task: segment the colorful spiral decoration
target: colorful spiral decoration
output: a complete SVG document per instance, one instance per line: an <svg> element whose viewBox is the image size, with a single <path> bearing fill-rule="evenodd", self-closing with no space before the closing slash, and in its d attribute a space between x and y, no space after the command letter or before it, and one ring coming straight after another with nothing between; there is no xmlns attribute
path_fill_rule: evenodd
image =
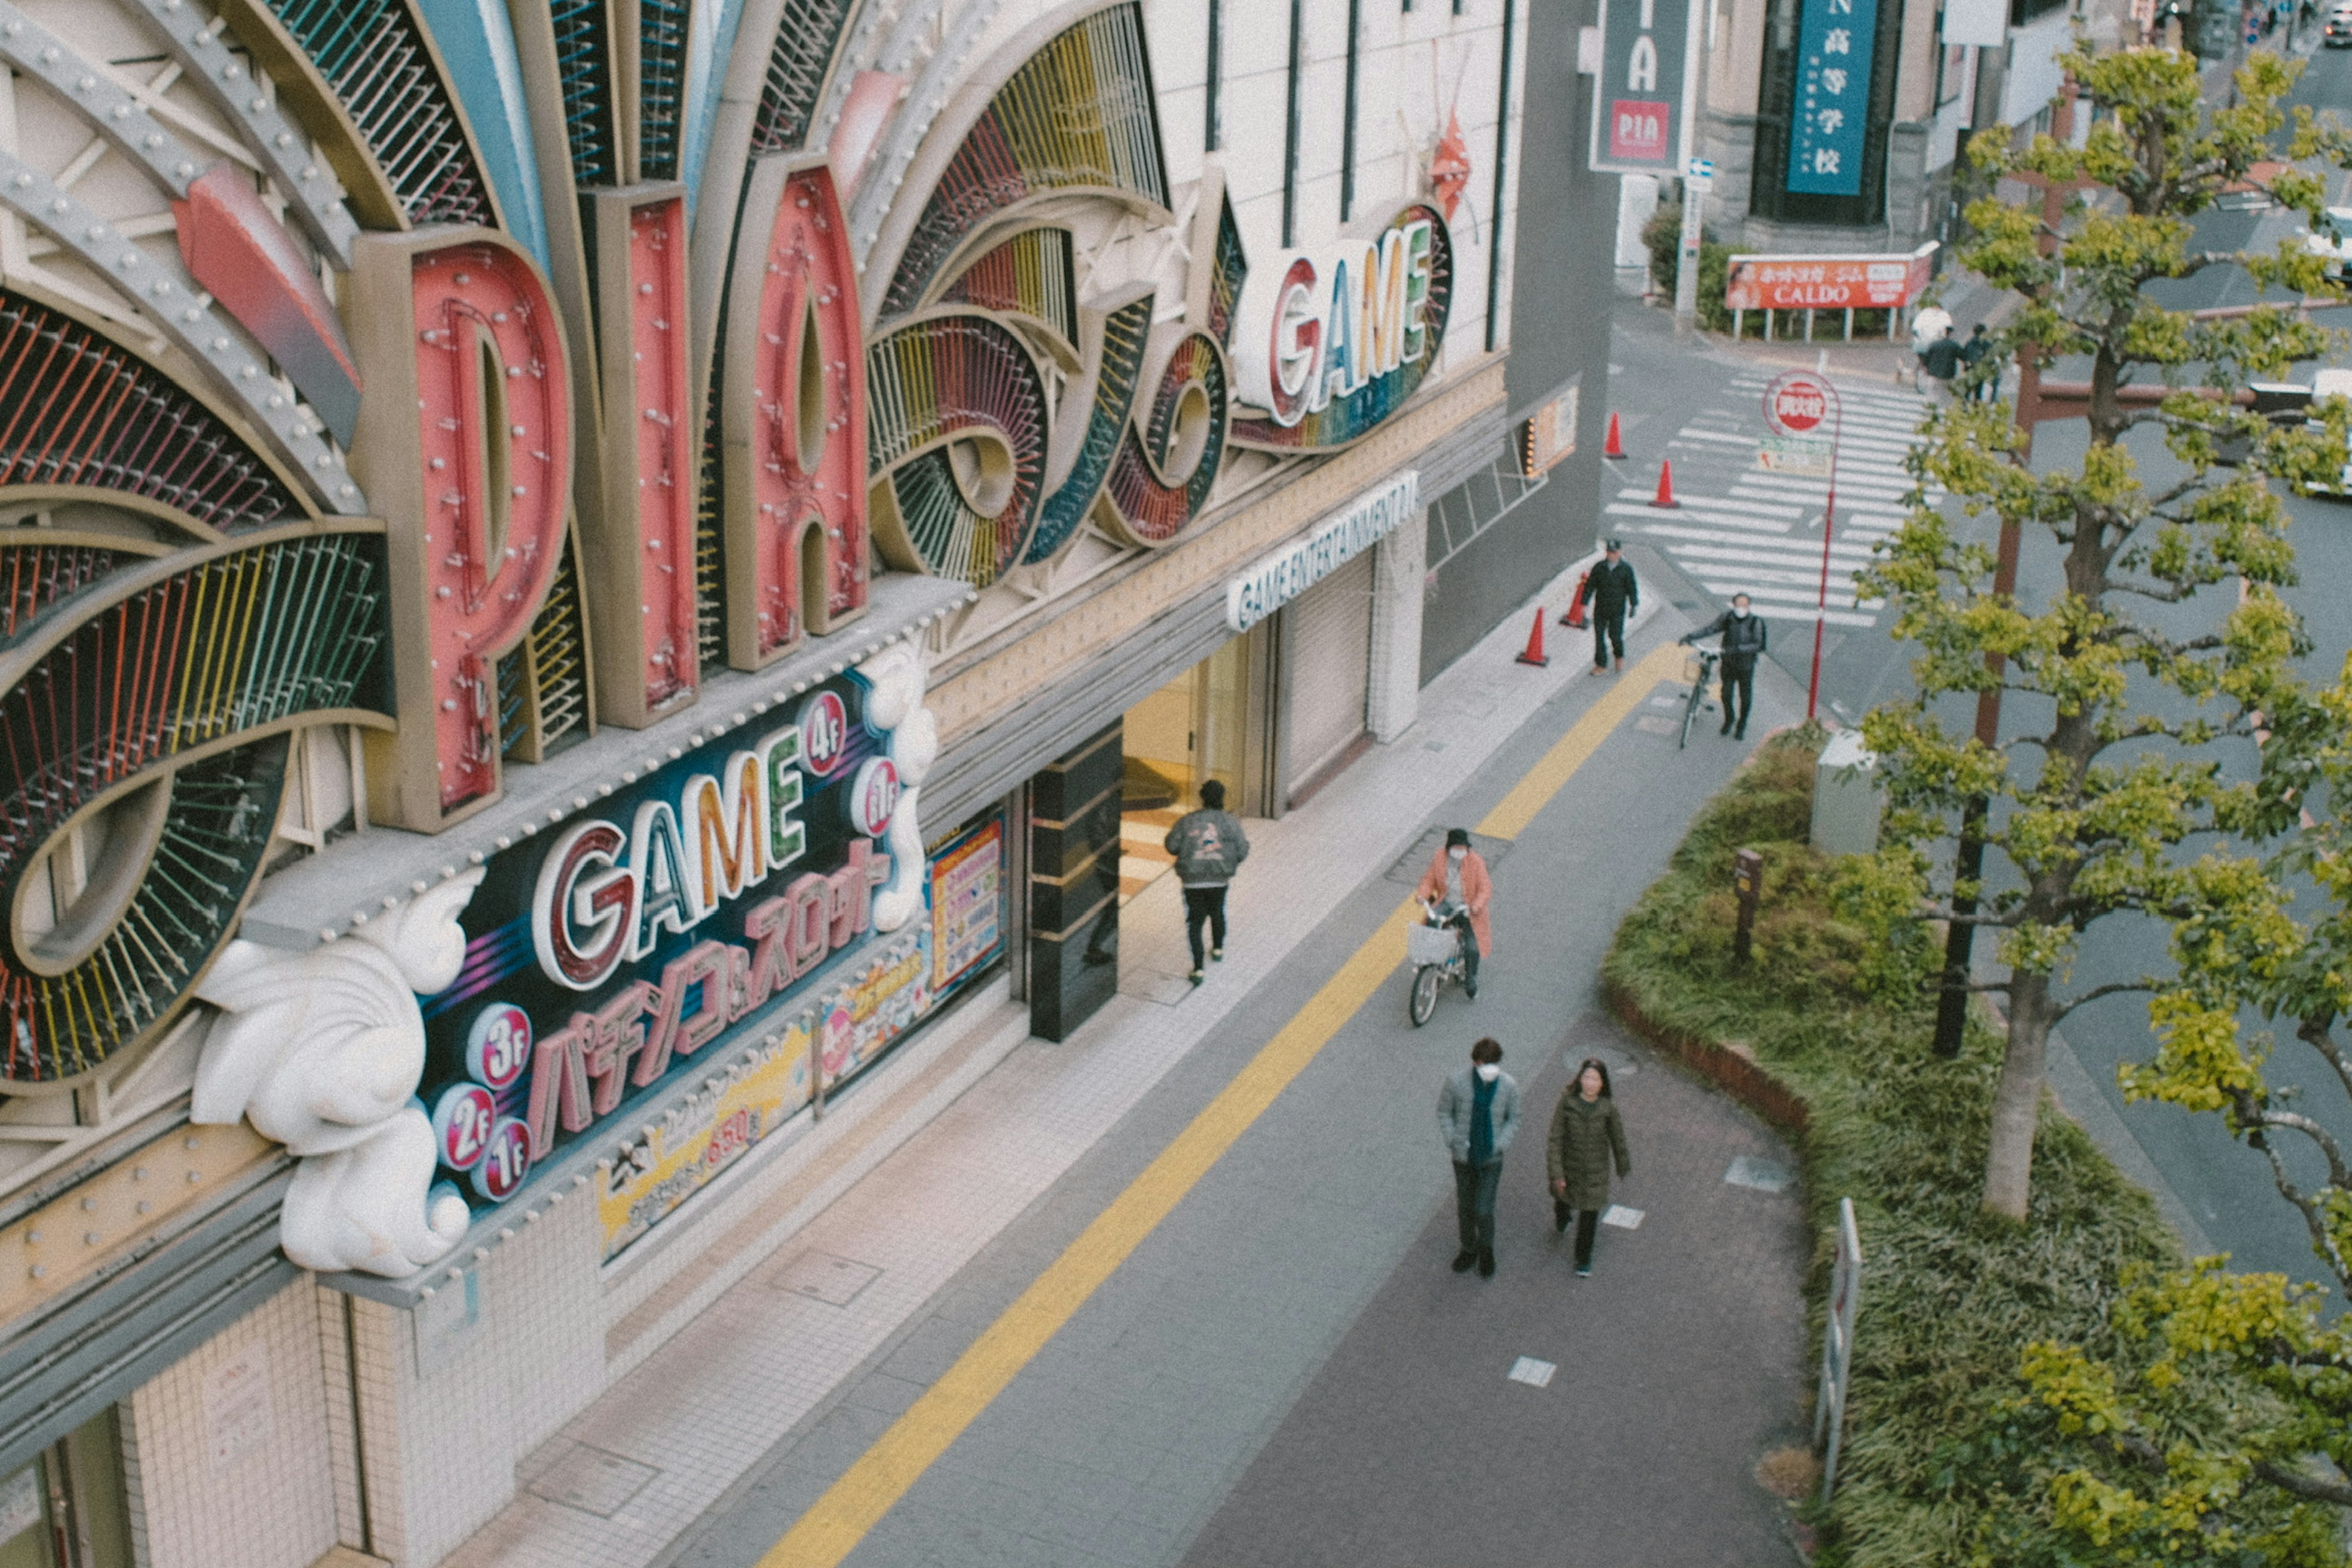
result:
<svg viewBox="0 0 2352 1568"><path fill-rule="evenodd" d="M438 71L432 51L404 0L260 0L304 57L354 127L384 189L408 226L447 223L498 224L496 205L450 89ZM373 224L389 225L389 215L373 211L364 184L345 174L355 205Z"/></svg>
<svg viewBox="0 0 2352 1568"><path fill-rule="evenodd" d="M138 579L120 575L110 603L63 600L11 648L0 705L0 895L5 898L11 940L0 952L0 1082L49 1082L89 1070L171 1017L232 930L272 836L285 765L289 721L382 712L386 704L384 567L381 535L352 530L226 546L189 566L152 561ZM100 832L90 894L43 935L26 923L26 900L53 896L45 881L61 831Z"/></svg>
<svg viewBox="0 0 2352 1568"><path fill-rule="evenodd" d="M1020 561L1037 521L1051 424L1043 374L1015 331L988 315L960 313L921 319L878 338L867 350L868 470L874 489L873 525L876 539L895 565L986 586Z"/></svg>
<svg viewBox="0 0 2352 1568"><path fill-rule="evenodd" d="M1173 541L1204 509L1222 467L1229 428L1230 377L1221 346L1205 332L1187 331L1177 340L1159 379L1149 421L1141 429L1128 428L1106 489L1122 530L1135 544L1155 548ZM1188 417L1201 423L1187 428Z"/></svg>
<svg viewBox="0 0 2352 1568"><path fill-rule="evenodd" d="M562 100L569 150L575 184L583 187L619 184L621 165L611 73L613 67L605 0L551 0L551 16L559 90Z"/></svg>
<svg viewBox="0 0 2352 1568"><path fill-rule="evenodd" d="M838 43L856 0L786 0L765 71L750 146L751 154L794 151L804 145Z"/></svg>
<svg viewBox="0 0 2352 1568"><path fill-rule="evenodd" d="M310 514L295 490L233 427L156 367L74 319L8 289L0 289L0 487L113 496L147 510L163 511L200 537L298 519Z"/></svg>
<svg viewBox="0 0 2352 1568"><path fill-rule="evenodd" d="M1024 316L1045 325L1075 351L1078 342L1072 238L1066 228L1041 227L1023 231L983 255L940 295L943 301L968 304L1000 313Z"/></svg>
<svg viewBox="0 0 2352 1568"><path fill-rule="evenodd" d="M1245 249L1228 193L1222 193L1210 289L1209 330L1222 346L1231 349L1234 316L1248 271Z"/></svg>
<svg viewBox="0 0 2352 1568"><path fill-rule="evenodd" d="M1170 197L1139 7L1130 2L1095 12L1055 37L1017 69L974 123L930 195L900 256L880 308L884 320L916 309L961 246L992 216L1033 195L1054 191L1093 189L1128 194L1165 208Z"/></svg>
<svg viewBox="0 0 2352 1568"><path fill-rule="evenodd" d="M1093 395L1086 430L1073 468L1042 509L1040 522L1023 558L1027 564L1049 560L1073 540L1110 474L1127 432L1142 376L1156 297L1148 293L1109 312L1104 321L1101 344L1095 355Z"/></svg>

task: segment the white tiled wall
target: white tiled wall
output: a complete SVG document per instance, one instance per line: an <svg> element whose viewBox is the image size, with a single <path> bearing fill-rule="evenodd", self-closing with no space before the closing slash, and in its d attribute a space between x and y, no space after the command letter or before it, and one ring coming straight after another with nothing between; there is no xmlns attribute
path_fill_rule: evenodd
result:
<svg viewBox="0 0 2352 1568"><path fill-rule="evenodd" d="M542 1210L541 1216L482 1258L467 1261L478 1276L478 1323L421 1354L415 1317L370 1300L354 1301L374 1551L403 1568L429 1568L499 1511L515 1494L517 1464L604 1387L604 1331L593 1205L583 1194ZM445 1279L440 1291L463 1290Z"/></svg>
<svg viewBox="0 0 2352 1568"><path fill-rule="evenodd" d="M144 1568L305 1568L339 1543L332 1455L337 1440L329 1427L316 1289L307 1277L278 1294L133 1394L121 1407L127 1483L136 1558Z"/></svg>

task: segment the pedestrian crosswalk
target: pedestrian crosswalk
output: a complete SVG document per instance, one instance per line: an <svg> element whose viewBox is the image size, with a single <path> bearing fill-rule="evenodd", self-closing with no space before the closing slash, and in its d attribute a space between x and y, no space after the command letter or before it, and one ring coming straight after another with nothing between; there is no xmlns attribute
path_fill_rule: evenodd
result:
<svg viewBox="0 0 2352 1568"><path fill-rule="evenodd" d="M1760 397L1769 377L1760 373L1735 378L1667 442L1662 457L1674 462L1677 509L1654 508L1654 485L1623 487L1603 508L1609 531L1644 539L1664 552L1720 605L1744 591L1762 616L1810 622L1816 616L1824 554L1822 521L1828 487L1825 479L1767 471L1757 465L1766 430ZM1916 482L1905 467L1928 402L1914 393L1830 376L1843 408L1837 470L1837 510L1828 544L1827 623L1837 626L1874 627L1885 608L1884 601L1857 597L1853 574L1870 562L1874 544L1900 528ZM1928 500L1941 500L1941 492L1930 486Z"/></svg>

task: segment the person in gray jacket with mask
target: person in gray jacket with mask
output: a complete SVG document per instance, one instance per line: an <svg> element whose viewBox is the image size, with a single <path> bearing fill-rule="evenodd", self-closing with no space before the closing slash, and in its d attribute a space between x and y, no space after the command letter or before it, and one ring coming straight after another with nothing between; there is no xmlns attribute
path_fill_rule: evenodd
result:
<svg viewBox="0 0 2352 1568"><path fill-rule="evenodd" d="M1202 809L1187 814L1171 826L1162 843L1166 851L1176 857L1175 867L1184 895L1187 933L1193 963L1189 978L1195 986L1204 978L1202 923L1210 925L1211 940L1207 958L1222 961L1226 934L1225 896L1229 882L1250 850L1239 819L1224 811L1224 785L1213 778L1201 787Z"/></svg>
<svg viewBox="0 0 2352 1568"><path fill-rule="evenodd" d="M1475 1262L1482 1278L1494 1275L1495 1207L1504 1155L1517 1133L1521 1110L1520 1091L1515 1080L1501 1071L1502 1047L1492 1037L1479 1039L1471 1049L1471 1066L1450 1078L1442 1088L1437 1107L1438 1130L1452 1162L1455 1182L1460 1249L1451 1265L1454 1272L1465 1272Z"/></svg>
<svg viewBox="0 0 2352 1568"><path fill-rule="evenodd" d="M1758 659L1767 651L1768 629L1764 620L1751 612L1749 595L1735 594L1729 608L1706 626L1677 639L1685 644L1720 634L1720 698L1725 710L1721 731L1744 740L1745 729L1752 706L1752 683ZM1734 715L1735 697L1738 703L1736 721Z"/></svg>

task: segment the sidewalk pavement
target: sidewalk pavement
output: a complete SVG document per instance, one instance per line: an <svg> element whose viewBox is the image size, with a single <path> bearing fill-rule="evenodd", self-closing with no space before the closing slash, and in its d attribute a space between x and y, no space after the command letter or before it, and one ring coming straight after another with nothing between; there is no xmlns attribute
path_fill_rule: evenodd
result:
<svg viewBox="0 0 2352 1568"><path fill-rule="evenodd" d="M899 1348L919 1312L1195 1048L1230 1028L1234 1016L1367 879L1416 846L1433 810L1485 770L1549 704L1564 700L1579 711L1610 685L1590 679L1580 647L1561 643L1548 670L1515 663L1527 621L1525 605L1422 694L1421 721L1394 742L1377 748L1284 821L1250 824L1255 850L1235 888L1236 931L1228 958L1201 988L1172 996L1142 977L1181 941L1181 922L1145 896L1131 906L1121 994L1066 1045L1027 1040L773 1254L713 1299L690 1327L650 1355L519 1468L519 1498L446 1561L455 1568L644 1568L673 1558L673 1542L782 1443L821 1426L855 1371ZM583 1510L569 1480L589 1469L628 1475L636 1489L608 1514ZM1001 1003L969 1008L945 1025L976 1036L1020 1031L1022 1009ZM1541 598L1555 613L1564 605L1572 574L1548 584ZM1614 913L1591 912L1604 930Z"/></svg>
<svg viewBox="0 0 2352 1568"><path fill-rule="evenodd" d="M1725 1178L1792 1162L1775 1138L1734 1106L1625 1041L1596 1011L1597 966L1621 913L1659 871L1692 813L1750 748L1702 729L1682 750L1671 636L1687 623L1667 609L1628 646L1636 687L1614 697L1583 763L1560 774L1559 744L1619 683L1572 677L1412 828L1473 822L1538 778L1541 808L1493 842L1497 942L1475 1004L1449 990L1425 1030L1404 1018L1409 971L1378 959L1372 985L1333 1009L1326 997L1380 937L1427 852L1365 836L1404 812L1394 786L1352 805L1321 853L1346 863L1353 889L1104 1136L661 1561L677 1568L748 1568L804 1559L769 1554L797 1523L823 1517L814 1562L859 1568L1107 1568L1115 1563L1577 1563L1583 1568L1789 1562L1779 1508L1750 1475L1765 1450L1803 1437L1805 1244L1795 1190L1762 1191ZM1613 1062L1635 1162L1618 1200L1644 1212L1638 1228L1606 1230L1594 1279L1574 1279L1541 1195L1544 1128L1559 1083L1588 1052ZM1496 1279L1452 1273L1452 1181L1431 1120L1436 1086L1489 1031L1531 1097L1505 1173ZM1114 1244L1092 1229L1166 1184L1155 1163L1215 1116L1276 1039L1319 1037L1293 1079L1139 1237ZM1025 1294L1112 1245L1132 1247L1075 1297ZM1769 667L1758 682L1759 731L1801 711L1801 691ZM1010 1365L1003 1348L1050 1310L1055 1329Z"/></svg>

